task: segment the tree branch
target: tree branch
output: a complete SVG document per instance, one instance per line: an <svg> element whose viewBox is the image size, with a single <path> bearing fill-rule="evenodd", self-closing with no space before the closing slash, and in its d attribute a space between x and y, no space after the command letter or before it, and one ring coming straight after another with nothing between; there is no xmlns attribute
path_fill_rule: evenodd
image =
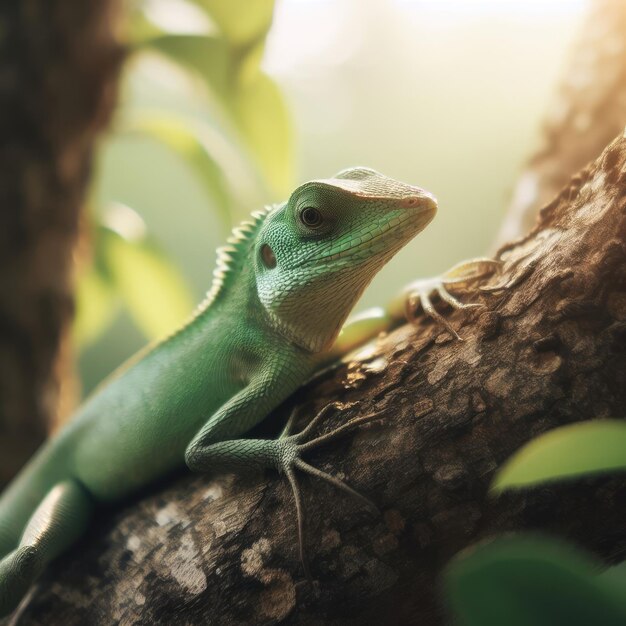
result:
<svg viewBox="0 0 626 626"><path fill-rule="evenodd" d="M499 245L525 234L535 223L539 210L554 198L575 174L588 163L599 156L601 152L626 124L626 4L621 0L593 0L589 13L573 46L558 89L549 107L542 129L542 139L539 149L530 159L518 179L511 202L497 239Z"/></svg>
<svg viewBox="0 0 626 626"><path fill-rule="evenodd" d="M503 273L495 282L507 287L482 296L486 308L468 317L458 311L451 316L465 339L459 343L423 318L416 327L403 326L361 356L356 355L311 383L295 399L309 418L329 401L358 402L358 415L382 410L384 419L310 455L310 463L342 477L381 506L382 516L372 516L326 484L300 476L308 522L306 532L314 584L306 582L298 558L294 506L287 480L276 475L199 477L186 475L101 519L80 547L51 567L14 623L21 625L83 623L218 624L263 623L403 624L439 625L444 617L437 584L444 565L453 554L481 539L503 531L540 528L586 546L611 561L625 557L626 484L622 478L597 478L571 486L559 484L493 499L487 493L494 471L513 451L538 434L559 425L594 418L624 415L626 360L626 139L622 134L541 213L539 223L527 237L502 249ZM343 417L330 417L323 429L335 427Z"/></svg>

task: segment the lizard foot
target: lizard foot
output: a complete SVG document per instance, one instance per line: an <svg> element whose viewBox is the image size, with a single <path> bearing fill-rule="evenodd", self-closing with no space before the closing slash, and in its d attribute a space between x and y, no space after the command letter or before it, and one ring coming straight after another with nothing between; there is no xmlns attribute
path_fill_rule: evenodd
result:
<svg viewBox="0 0 626 626"><path fill-rule="evenodd" d="M309 423L301 432L293 435L289 434L296 412L292 413L288 423L280 438L276 441L280 449L280 459L278 467L288 478L294 497L296 509L300 558L307 580L312 580L304 546L304 514L301 495L295 471L296 469L326 481L357 500L374 514L380 514L378 507L370 500L339 479L314 467L302 460L301 455L310 450L350 432L363 425L382 418L381 412L375 412L351 420L331 431L307 441L307 437L328 414L331 410L346 409L346 405L331 403L324 407ZM355 405L348 405L349 408Z"/></svg>
<svg viewBox="0 0 626 626"><path fill-rule="evenodd" d="M405 314L408 321L414 323L416 319L416 312L420 304L426 314L438 323L445 327L452 336L461 341L461 337L447 319L436 310L432 303L431 298L435 294L454 309L464 310L483 307L481 303L463 303L451 294L449 290L465 290L473 283L491 275L499 270L501 262L486 258L477 258L464 261L456 265L441 275L433 278L421 279L409 284L404 290L405 298Z"/></svg>
<svg viewBox="0 0 626 626"><path fill-rule="evenodd" d="M10 553L0 561L0 617L6 616L15 610L34 581L40 570L40 564L37 551L30 546L23 546Z"/></svg>

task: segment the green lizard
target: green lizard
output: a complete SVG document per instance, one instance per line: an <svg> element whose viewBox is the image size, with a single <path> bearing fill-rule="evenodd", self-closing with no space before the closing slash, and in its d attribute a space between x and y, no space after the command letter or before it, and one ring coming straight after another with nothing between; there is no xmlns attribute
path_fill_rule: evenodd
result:
<svg viewBox="0 0 626 626"><path fill-rule="evenodd" d="M373 276L393 255L429 223L436 211L436 201L427 191L393 180L365 167L346 170L329 179L312 181L297 188L286 202L252 214L252 219L234 230L227 246L220 249L212 288L190 321L168 338L140 353L90 396L69 423L38 452L0 497L0 616L12 612L46 563L68 548L84 531L95 503L117 500L183 464L201 473L220 468L273 468L287 474L296 500L301 559L304 563L300 498L294 472L300 470L322 478L369 503L341 481L307 464L301 457L306 450L378 416L355 419L328 435L306 442L307 435L323 415L319 414L303 432L268 440L242 438L321 366L400 321L407 299L413 307L417 296L436 317L427 297L432 290L454 306L465 307L446 292L442 280L419 285L394 301L388 310L353 322L337 337L351 309Z"/></svg>

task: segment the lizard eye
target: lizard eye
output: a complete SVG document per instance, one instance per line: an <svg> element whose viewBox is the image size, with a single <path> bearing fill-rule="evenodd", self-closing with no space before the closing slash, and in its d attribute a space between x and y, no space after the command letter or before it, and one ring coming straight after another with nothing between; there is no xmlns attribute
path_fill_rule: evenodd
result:
<svg viewBox="0 0 626 626"><path fill-rule="evenodd" d="M277 263L276 258L271 247L267 244L263 244L260 250L261 257L262 261L267 268L271 269L275 268Z"/></svg>
<svg viewBox="0 0 626 626"><path fill-rule="evenodd" d="M300 220L306 227L311 228L317 228L322 225L323 221L323 217L321 213L317 208L309 206L302 209L300 213Z"/></svg>

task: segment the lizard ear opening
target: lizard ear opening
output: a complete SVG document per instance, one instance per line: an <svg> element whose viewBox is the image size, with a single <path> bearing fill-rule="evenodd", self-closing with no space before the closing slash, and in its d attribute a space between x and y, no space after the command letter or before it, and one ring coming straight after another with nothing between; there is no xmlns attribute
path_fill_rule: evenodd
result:
<svg viewBox="0 0 626 626"><path fill-rule="evenodd" d="M269 269L272 269L276 267L277 263L275 255L271 247L267 244L263 244L260 249L260 253L261 259L265 267Z"/></svg>

